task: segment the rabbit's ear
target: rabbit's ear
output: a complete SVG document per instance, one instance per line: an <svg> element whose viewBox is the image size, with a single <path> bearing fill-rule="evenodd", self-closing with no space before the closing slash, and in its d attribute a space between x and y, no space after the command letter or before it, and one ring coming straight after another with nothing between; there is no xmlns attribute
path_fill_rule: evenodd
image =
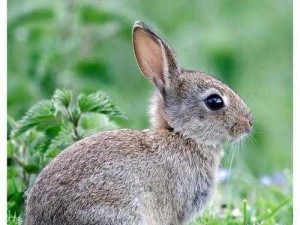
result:
<svg viewBox="0 0 300 225"><path fill-rule="evenodd" d="M133 28L133 45L136 58L139 66L144 75L155 85L162 94L164 94L165 88L169 86L171 79L177 79L175 78L180 72L180 67L177 61L175 54L165 41L152 31L148 26L143 23L138 21L135 24Z"/></svg>

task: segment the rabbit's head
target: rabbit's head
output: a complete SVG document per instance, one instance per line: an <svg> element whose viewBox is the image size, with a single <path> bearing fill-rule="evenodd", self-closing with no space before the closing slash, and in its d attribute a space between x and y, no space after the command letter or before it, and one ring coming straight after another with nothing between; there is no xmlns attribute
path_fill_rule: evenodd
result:
<svg viewBox="0 0 300 225"><path fill-rule="evenodd" d="M243 100L232 90L222 82L204 73L182 69L176 57L174 52L166 42L146 25L141 22L136 22L133 28L133 43L135 55L140 68L142 72L156 87L158 91L155 95L151 106L152 120L153 125L157 128L166 128L171 129L185 136L205 145L216 146L228 141L237 141L251 131L252 127L252 115Z"/></svg>

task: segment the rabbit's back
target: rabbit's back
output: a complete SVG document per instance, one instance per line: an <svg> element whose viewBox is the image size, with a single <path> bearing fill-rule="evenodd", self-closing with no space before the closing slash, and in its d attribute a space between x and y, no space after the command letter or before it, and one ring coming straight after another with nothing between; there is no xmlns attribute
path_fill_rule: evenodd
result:
<svg viewBox="0 0 300 225"><path fill-rule="evenodd" d="M93 224L93 218L89 215L89 221L85 221L84 213L92 210L99 211L98 206L101 205L102 210L109 214L114 214L114 208L126 208L134 207L134 203L130 195L134 196L133 190L138 191L138 174L141 169L139 162L144 158L150 148L143 143L144 132L124 130L117 131L102 132L75 143L61 153L41 172L28 196L27 203L26 214L27 224L76 224L75 220L80 224ZM132 177L127 175L128 170L135 171ZM136 181L136 189L127 190L129 185L134 186ZM139 164L139 168L135 168L135 163Z"/></svg>

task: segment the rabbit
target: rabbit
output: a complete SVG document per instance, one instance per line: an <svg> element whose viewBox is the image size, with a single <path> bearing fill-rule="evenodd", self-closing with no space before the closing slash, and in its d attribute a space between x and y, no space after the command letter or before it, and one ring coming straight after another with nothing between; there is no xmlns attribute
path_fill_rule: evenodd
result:
<svg viewBox="0 0 300 225"><path fill-rule="evenodd" d="M165 40L144 23L137 21L133 27L133 47L136 59L142 73L156 87L150 106L151 128L140 131L125 129L100 132L77 142L64 150L45 167L43 171L39 174L27 196L25 218L25 225L171 225L180 225L187 224L201 214L206 207L211 203L216 189L216 175L222 155L222 143L238 141L251 132L253 120L251 112L239 95L223 83L215 78L202 72L183 69L177 59L175 53Z"/></svg>

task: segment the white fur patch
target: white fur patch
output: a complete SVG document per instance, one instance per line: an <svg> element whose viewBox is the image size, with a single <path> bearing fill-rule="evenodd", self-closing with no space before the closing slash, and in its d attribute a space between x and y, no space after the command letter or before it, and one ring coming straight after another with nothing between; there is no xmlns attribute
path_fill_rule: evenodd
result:
<svg viewBox="0 0 300 225"><path fill-rule="evenodd" d="M210 88L206 90L201 94L201 100L203 100L208 99L206 98L213 94L217 94L223 97L223 96L220 92L220 91L215 88Z"/></svg>
<svg viewBox="0 0 300 225"><path fill-rule="evenodd" d="M222 95L220 91L215 88L210 88L206 90L201 94L201 100L203 101L209 97L210 95L215 94L216 94L222 97L225 107L227 107L229 104L229 99L226 95Z"/></svg>

